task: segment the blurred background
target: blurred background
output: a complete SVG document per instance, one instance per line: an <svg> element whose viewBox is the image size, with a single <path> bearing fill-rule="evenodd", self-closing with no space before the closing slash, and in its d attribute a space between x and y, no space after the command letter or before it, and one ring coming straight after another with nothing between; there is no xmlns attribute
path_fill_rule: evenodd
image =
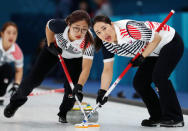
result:
<svg viewBox="0 0 188 131"><path fill-rule="evenodd" d="M188 40L188 0L1 0L0 7L0 28L6 21L13 21L18 25L19 33L18 37L17 42L23 51L24 55L24 77L28 73L41 49L43 48L45 35L45 27L46 23L49 19L56 18L64 18L73 11L77 9L82 9L87 11L90 15L92 17L99 14L104 14L109 16L114 21L122 19L131 19L144 21L146 20L162 22L171 9L173 9L177 12L174 15L167 24L175 28L175 29L182 37L184 41L185 46L184 53L183 57L175 70L171 76L174 85L177 92L180 103L183 108L188 108L188 102L186 101L188 98ZM102 72L103 66L103 60L101 51L95 54L93 65L90 74L89 79L85 86L84 91L87 93L91 93L96 94L98 89L100 86L100 76ZM126 99L130 99L140 101L139 96L135 96L134 91L132 87L132 80L134 76L136 69L130 69L121 81L117 88L112 92L111 96ZM46 87L51 88L63 88L63 82L65 77L62 69L59 63L48 75L42 84ZM115 57L114 69L113 82L117 78L127 65L130 58L119 57Z"/></svg>

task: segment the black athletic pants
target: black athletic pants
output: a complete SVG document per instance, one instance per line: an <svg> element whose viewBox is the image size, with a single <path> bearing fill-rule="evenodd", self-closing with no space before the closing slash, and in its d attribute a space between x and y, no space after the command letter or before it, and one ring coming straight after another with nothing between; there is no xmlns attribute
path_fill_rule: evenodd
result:
<svg viewBox="0 0 188 131"><path fill-rule="evenodd" d="M32 91L35 87L39 86L47 74L59 61L58 57L53 54L49 51L50 49L46 46L45 46L39 55L36 61L29 74L22 82L18 90L15 95L12 96L10 100L10 104L14 106L19 107L24 104L27 100L27 97ZM75 85L78 82L79 76L81 72L82 68L82 58L75 58L73 59L64 59L65 62L72 80ZM74 105L75 99L73 98L69 98L69 96L72 92L67 79L66 80L64 84L65 92L64 97L59 109L60 109L60 112L57 114L60 116L66 116L67 111L71 109Z"/></svg>
<svg viewBox="0 0 188 131"><path fill-rule="evenodd" d="M7 88L11 81L14 77L14 72L13 68L10 64L6 63L7 64L2 64L4 65L0 66L0 97L4 96L6 92Z"/></svg>
<svg viewBox="0 0 188 131"><path fill-rule="evenodd" d="M170 120L179 121L183 120L183 117L180 105L177 98L175 91L171 82L169 79L170 74L171 74L182 56L184 48L183 42L179 35L176 33L172 41L170 42L162 48L160 52L159 57L147 57L144 62L139 68L135 75L133 83L134 87L138 93L139 93L147 107L151 119L156 120ZM159 98L152 88L151 85L152 81L159 90Z"/></svg>

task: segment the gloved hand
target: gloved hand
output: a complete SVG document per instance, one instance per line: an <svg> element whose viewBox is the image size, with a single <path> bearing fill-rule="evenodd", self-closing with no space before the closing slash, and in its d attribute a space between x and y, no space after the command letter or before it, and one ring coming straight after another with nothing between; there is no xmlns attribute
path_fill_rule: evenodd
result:
<svg viewBox="0 0 188 131"><path fill-rule="evenodd" d="M13 83L13 85L11 89L9 89L8 94L9 92L11 97L15 94L19 87L19 84L17 83Z"/></svg>
<svg viewBox="0 0 188 131"><path fill-rule="evenodd" d="M50 52L55 55L58 56L58 54L62 54L62 49L55 45L55 43L50 43L49 49L50 47Z"/></svg>
<svg viewBox="0 0 188 131"><path fill-rule="evenodd" d="M73 97L75 94L78 98L81 103L83 98L83 94L82 90L83 86L80 84L75 84L74 86L73 93Z"/></svg>
<svg viewBox="0 0 188 131"><path fill-rule="evenodd" d="M107 102L108 98L109 97L105 97L104 96L105 94L107 91L102 89L99 89L98 94L96 101L97 104L98 102L102 105L103 105ZM103 100L103 96L104 98Z"/></svg>
<svg viewBox="0 0 188 131"><path fill-rule="evenodd" d="M137 67L141 65L145 59L141 53L133 62L133 59L132 59L128 62L132 64L132 67Z"/></svg>

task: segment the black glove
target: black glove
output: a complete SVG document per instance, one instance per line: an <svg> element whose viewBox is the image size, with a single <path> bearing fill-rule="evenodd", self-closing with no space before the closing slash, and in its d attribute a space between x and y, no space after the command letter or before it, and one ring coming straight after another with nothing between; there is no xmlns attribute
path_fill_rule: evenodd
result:
<svg viewBox="0 0 188 131"><path fill-rule="evenodd" d="M19 87L19 84L17 83L13 83L13 84L12 88L7 92L9 92L11 97L15 94Z"/></svg>
<svg viewBox="0 0 188 131"><path fill-rule="evenodd" d="M73 93L73 97L75 94L78 98L80 102L81 102L83 98L83 94L82 90L83 86L79 84L75 84L74 86Z"/></svg>
<svg viewBox="0 0 188 131"><path fill-rule="evenodd" d="M49 49L50 47L50 52L55 55L58 56L58 54L62 54L62 49L55 45L55 43L50 43Z"/></svg>
<svg viewBox="0 0 188 131"><path fill-rule="evenodd" d="M141 65L145 59L141 53L133 62L133 59L132 59L128 62L132 64L132 67L137 67Z"/></svg>
<svg viewBox="0 0 188 131"><path fill-rule="evenodd" d="M109 97L105 97L104 96L105 94L107 91L102 89L99 89L98 94L96 101L97 104L98 102L102 105L103 105L107 102L108 98ZM103 100L103 96L104 98Z"/></svg>

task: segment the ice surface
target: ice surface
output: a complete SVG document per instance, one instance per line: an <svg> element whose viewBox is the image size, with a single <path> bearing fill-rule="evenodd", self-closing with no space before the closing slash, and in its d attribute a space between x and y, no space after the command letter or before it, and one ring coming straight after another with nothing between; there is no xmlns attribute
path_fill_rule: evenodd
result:
<svg viewBox="0 0 188 131"><path fill-rule="evenodd" d="M111 102L109 102L102 107L102 108L98 110L99 114L99 119L98 123L100 124L101 128L91 128L83 129L75 128L74 125L68 124L64 124L58 123L58 118L57 114L59 109L59 106L63 98L63 94L56 93L52 94L38 96L34 96L30 97L26 104L19 109L16 113L14 117L10 118L5 118L3 115L3 111L5 106L0 106L0 131L152 131L188 131L188 117L186 114L184 117L185 123L185 127L181 128L175 128L155 127L151 128L149 127L145 127L139 126L142 120L149 117L146 109L145 108L133 106ZM95 105L95 99L85 97L83 100L85 102L89 102L91 105ZM8 103L8 98L5 102L5 104ZM34 91L40 91L38 89Z"/></svg>

